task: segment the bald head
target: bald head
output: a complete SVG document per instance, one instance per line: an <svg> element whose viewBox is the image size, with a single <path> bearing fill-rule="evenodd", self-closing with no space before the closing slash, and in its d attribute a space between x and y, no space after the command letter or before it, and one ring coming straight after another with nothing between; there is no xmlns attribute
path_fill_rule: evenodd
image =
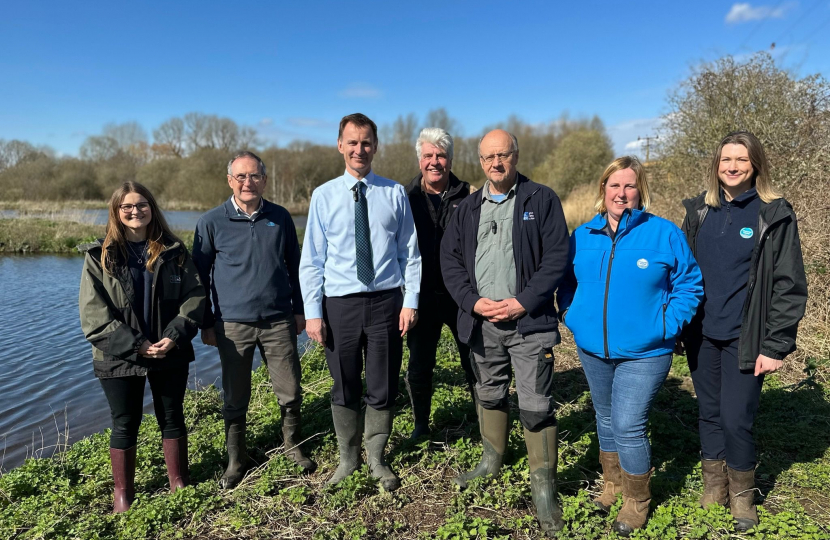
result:
<svg viewBox="0 0 830 540"><path fill-rule="evenodd" d="M479 147L480 163L487 178L496 192L507 191L515 182L517 172L516 165L518 161L518 144L516 138L510 133L500 128L489 132L480 140Z"/></svg>

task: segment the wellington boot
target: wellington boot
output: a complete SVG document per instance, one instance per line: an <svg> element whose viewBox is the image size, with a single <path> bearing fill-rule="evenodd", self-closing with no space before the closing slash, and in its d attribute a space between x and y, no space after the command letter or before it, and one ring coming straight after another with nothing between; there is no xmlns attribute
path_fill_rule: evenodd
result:
<svg viewBox="0 0 830 540"><path fill-rule="evenodd" d="M110 448L110 454L114 485L114 496L113 513L121 513L129 510L135 496L134 484L137 446L133 446L125 450Z"/></svg>
<svg viewBox="0 0 830 540"><path fill-rule="evenodd" d="M528 458L532 498L536 509L536 514L541 528L545 534L552 537L565 526L557 497L558 430L557 426L551 426L536 432L524 430L525 440L528 452Z"/></svg>
<svg viewBox="0 0 830 540"><path fill-rule="evenodd" d="M430 384L412 383L407 379L405 379L406 385L410 398L414 421L414 429L409 439L413 440L430 434L429 420L431 409L432 389Z"/></svg>
<svg viewBox="0 0 830 540"><path fill-rule="evenodd" d="M190 484L188 461L188 440L186 435L176 439L163 439L163 452L167 470L171 493Z"/></svg>
<svg viewBox="0 0 830 540"><path fill-rule="evenodd" d="M304 474L309 474L314 472L317 468L317 464L303 453L301 446L301 428L302 420L300 406L291 408L281 407L281 411L283 423L282 431L285 454L291 460L302 468Z"/></svg>
<svg viewBox="0 0 830 540"><path fill-rule="evenodd" d="M727 469L725 460L715 460L701 459L701 467L704 486L704 490L699 502L704 509L713 504L724 506L728 504L729 500L728 485L729 485Z"/></svg>
<svg viewBox="0 0 830 540"><path fill-rule="evenodd" d="M730 512L735 521L735 528L737 532L746 532L751 529L759 523L756 507L754 503L755 487L754 474L754 470L744 471L738 471L727 467L729 499Z"/></svg>
<svg viewBox="0 0 830 540"><path fill-rule="evenodd" d="M360 403L347 407L331 404L333 421L339 448L339 464L333 476L327 482L328 486L336 484L356 471L361 466L361 441L360 437L361 431L361 416Z"/></svg>
<svg viewBox="0 0 830 540"><path fill-rule="evenodd" d="M623 484L622 488L623 498L623 505L613 525L614 530L623 537L628 537L633 531L642 527L647 521L649 506L651 501L650 480L654 471L653 467L647 474L633 475L621 470Z"/></svg>
<svg viewBox="0 0 830 540"><path fill-rule="evenodd" d="M619 460L619 456L617 452L605 452L601 450L599 456L603 474L603 489L600 495L593 500L594 503L602 512L607 514L612 506L616 503L618 494L622 492L622 471Z"/></svg>
<svg viewBox="0 0 830 540"><path fill-rule="evenodd" d="M452 480L464 490L467 486L469 481L475 478L498 473L502 465L506 449L509 430L509 407L505 406L498 409L486 409L477 403L477 408L483 447L481 462L471 471L463 473Z"/></svg>
<svg viewBox="0 0 830 540"><path fill-rule="evenodd" d="M371 407L367 407L365 417L365 429L364 436L371 476L379 480L382 487L387 491L394 491L400 487L400 480L385 460L384 452L392 431L393 419L393 410L377 410Z"/></svg>
<svg viewBox="0 0 830 540"><path fill-rule="evenodd" d="M247 468L248 460L246 445L246 416L241 416L229 421L225 420L226 445L229 458L228 467L222 476L219 481L220 488L225 489L231 489L238 485L243 478Z"/></svg>

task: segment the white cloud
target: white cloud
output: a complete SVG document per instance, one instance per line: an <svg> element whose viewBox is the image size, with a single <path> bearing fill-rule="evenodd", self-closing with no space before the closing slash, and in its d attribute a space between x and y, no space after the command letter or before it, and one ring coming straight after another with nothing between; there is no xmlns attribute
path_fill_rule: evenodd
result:
<svg viewBox="0 0 830 540"><path fill-rule="evenodd" d="M273 124L273 119L269 117L264 117L266 118L262 118L259 122L259 125L264 126L269 126Z"/></svg>
<svg viewBox="0 0 830 540"><path fill-rule="evenodd" d="M635 154L644 158L645 154L644 141L637 141L637 137L655 136L657 131L663 120L659 117L655 118L635 119L624 121L614 125L607 127L607 132L612 141L614 151L617 156L629 154Z"/></svg>
<svg viewBox="0 0 830 540"><path fill-rule="evenodd" d="M339 96L345 98L351 98L374 99L382 97L382 92L378 89L366 83L353 83L348 86L339 92Z"/></svg>
<svg viewBox="0 0 830 540"><path fill-rule="evenodd" d="M725 22L731 24L738 24L753 21L775 18L783 18L790 9L794 7L797 3L791 2L777 7L763 6L758 6L754 7L749 3L734 3L725 18Z"/></svg>
<svg viewBox="0 0 830 540"><path fill-rule="evenodd" d="M623 147L627 150L638 150L645 144L645 140L635 140L633 141L629 142Z"/></svg>

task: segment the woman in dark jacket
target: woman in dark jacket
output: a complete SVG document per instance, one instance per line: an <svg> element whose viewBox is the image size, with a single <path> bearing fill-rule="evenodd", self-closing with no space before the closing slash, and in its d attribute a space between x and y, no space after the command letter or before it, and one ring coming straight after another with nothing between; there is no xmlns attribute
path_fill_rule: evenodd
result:
<svg viewBox="0 0 830 540"><path fill-rule="evenodd" d="M100 381L110 406L113 425L110 440L110 452L114 482L114 513L127 511L133 501L137 435L142 417L145 380L149 379L157 419L162 434L164 455L172 492L188 484L187 435L183 411L183 402L188 374L188 364L195 359L191 341L200 326L205 307L205 292L189 254L181 241L172 234L151 193L142 184L128 181L115 191L110 201L106 237L101 241L80 247L86 253L80 288L79 305L82 330L92 345L94 372Z"/></svg>
<svg viewBox="0 0 830 540"><path fill-rule="evenodd" d="M807 297L807 289L796 219L792 208L770 181L768 164L762 145L752 133L741 131L726 135L715 152L707 180L707 191L695 198L684 201L687 213L682 227L703 274L705 297L696 317L682 335L699 404L699 425L704 492L699 503L704 507L714 503L729 506L738 531L744 532L758 523L754 499L754 472L756 460L752 429L759 402L764 375L779 370L786 356L795 350L797 326L804 313Z"/></svg>

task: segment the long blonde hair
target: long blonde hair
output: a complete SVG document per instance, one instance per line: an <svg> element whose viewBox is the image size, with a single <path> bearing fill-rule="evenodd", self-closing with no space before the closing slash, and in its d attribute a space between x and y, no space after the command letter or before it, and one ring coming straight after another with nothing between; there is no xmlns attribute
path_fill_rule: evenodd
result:
<svg viewBox="0 0 830 540"><path fill-rule="evenodd" d="M769 174L769 164L760 141L751 133L747 131L735 131L727 135L720 143L714 155L706 181L706 189L705 202L709 207L720 208L720 191L721 187L718 172L723 147L728 144L740 144L746 148L754 173L753 179L758 194L762 201L769 203L784 196L772 183Z"/></svg>
<svg viewBox="0 0 830 540"><path fill-rule="evenodd" d="M172 233L151 192L139 182L127 181L114 191L109 203L109 214L101 258L101 266L111 276L117 263L110 252L110 248L119 254L122 261L126 261L128 257L127 251L125 227L120 218L120 206L128 193L136 193L145 198L150 206L151 214L151 220L147 227L147 245L148 258L145 264L147 269L152 272L155 264L165 247L165 243L182 241Z"/></svg>
<svg viewBox="0 0 830 540"><path fill-rule="evenodd" d="M646 212L650 204L650 195L645 168L638 158L631 156L624 156L616 159L609 164L601 176L599 182L598 192L595 202L595 208L598 213L603 214L608 211L605 205L605 189L606 183L610 176L616 172L630 168L636 173L636 185L640 199L640 209Z"/></svg>

